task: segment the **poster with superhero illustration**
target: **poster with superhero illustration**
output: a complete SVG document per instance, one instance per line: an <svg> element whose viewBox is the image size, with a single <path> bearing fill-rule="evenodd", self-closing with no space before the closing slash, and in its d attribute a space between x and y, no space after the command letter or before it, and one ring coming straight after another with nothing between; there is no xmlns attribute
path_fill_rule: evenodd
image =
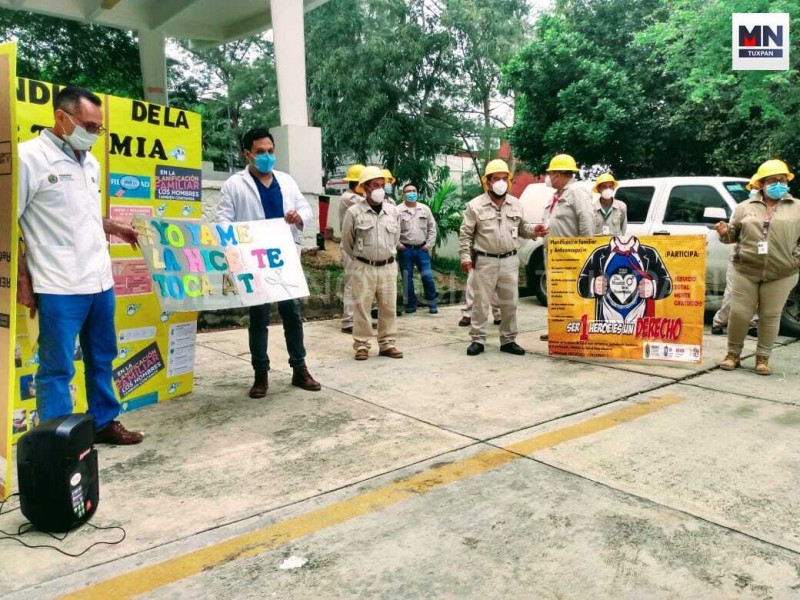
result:
<svg viewBox="0 0 800 600"><path fill-rule="evenodd" d="M705 302L705 270L706 238L702 236L620 236L589 238L552 238L548 244L548 301L549 353L555 355L638 360L659 360L689 362L700 362L702 358L703 321Z"/></svg>

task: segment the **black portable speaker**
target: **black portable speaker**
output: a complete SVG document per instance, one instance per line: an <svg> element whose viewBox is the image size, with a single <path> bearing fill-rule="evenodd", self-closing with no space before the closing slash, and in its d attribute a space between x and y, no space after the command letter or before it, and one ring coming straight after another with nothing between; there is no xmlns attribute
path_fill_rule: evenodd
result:
<svg viewBox="0 0 800 600"><path fill-rule="evenodd" d="M99 501L99 488L97 452L93 446L95 431L94 420L90 415L75 414L48 420L22 436L17 443L17 465L21 512L38 530L52 532L66 532L89 519L97 508Z"/></svg>

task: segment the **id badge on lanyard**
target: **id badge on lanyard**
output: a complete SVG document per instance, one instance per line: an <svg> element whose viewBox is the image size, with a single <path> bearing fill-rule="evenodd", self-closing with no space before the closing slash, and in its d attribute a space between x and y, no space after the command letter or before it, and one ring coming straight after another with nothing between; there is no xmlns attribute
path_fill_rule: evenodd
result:
<svg viewBox="0 0 800 600"><path fill-rule="evenodd" d="M763 223L762 231L765 237L768 237L770 226L771 221L773 218L777 208L777 204L770 209L767 209L767 214ZM768 240L765 240L757 242L757 251L759 255L768 255Z"/></svg>

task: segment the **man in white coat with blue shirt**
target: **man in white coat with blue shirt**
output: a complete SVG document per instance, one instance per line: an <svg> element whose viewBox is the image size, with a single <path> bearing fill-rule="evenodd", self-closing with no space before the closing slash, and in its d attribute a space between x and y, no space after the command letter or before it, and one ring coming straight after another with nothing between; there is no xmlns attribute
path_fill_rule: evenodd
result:
<svg viewBox="0 0 800 600"><path fill-rule="evenodd" d="M313 211L294 180L289 174L275 170L274 139L267 129L256 128L248 131L242 138L242 151L249 164L245 169L233 175L223 184L217 214L217 222L243 222L263 219L282 218L291 229L299 254L301 231L312 223ZM278 309L282 319L290 366L293 370L292 385L311 391L319 391L322 387L311 375L306 367L303 328L299 302L295 299L278 302ZM250 307L249 344L255 379L249 393L251 398L261 398L267 395L268 383L269 359L267 351L270 304Z"/></svg>

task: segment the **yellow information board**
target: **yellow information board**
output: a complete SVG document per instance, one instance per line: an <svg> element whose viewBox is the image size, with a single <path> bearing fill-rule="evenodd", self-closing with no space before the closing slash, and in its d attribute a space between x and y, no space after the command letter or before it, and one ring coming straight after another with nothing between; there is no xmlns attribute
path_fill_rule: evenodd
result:
<svg viewBox="0 0 800 600"><path fill-rule="evenodd" d="M91 150L102 166L101 191L104 201L104 216L129 224L137 215L199 220L201 213L201 173L202 151L200 114L140 101L100 94L107 131ZM115 289L118 356L113 365L114 381L124 412L192 391L197 313L174 313L162 310L152 288L152 283L142 253L112 236L110 243ZM37 325L27 317L27 311L20 310L17 317L14 439L38 422L35 398L35 376L38 365ZM21 78L17 80L16 94L20 142L29 139L53 123L53 97L61 86ZM81 350L76 342L75 357L76 374L71 389L75 411L86 411L86 403Z"/></svg>
<svg viewBox="0 0 800 600"><path fill-rule="evenodd" d="M601 358L701 362L705 292L706 237L701 236L632 236L585 238L554 238L548 241L548 316L549 354Z"/></svg>
<svg viewBox="0 0 800 600"><path fill-rule="evenodd" d="M10 493L11 469L11 441L12 429L18 426L18 415L12 412L15 385L13 355L13 343L15 338L16 284L18 227L16 218L17 202L16 136L15 105L12 96L15 77L16 43L0 43L0 426L0 499L6 498Z"/></svg>

